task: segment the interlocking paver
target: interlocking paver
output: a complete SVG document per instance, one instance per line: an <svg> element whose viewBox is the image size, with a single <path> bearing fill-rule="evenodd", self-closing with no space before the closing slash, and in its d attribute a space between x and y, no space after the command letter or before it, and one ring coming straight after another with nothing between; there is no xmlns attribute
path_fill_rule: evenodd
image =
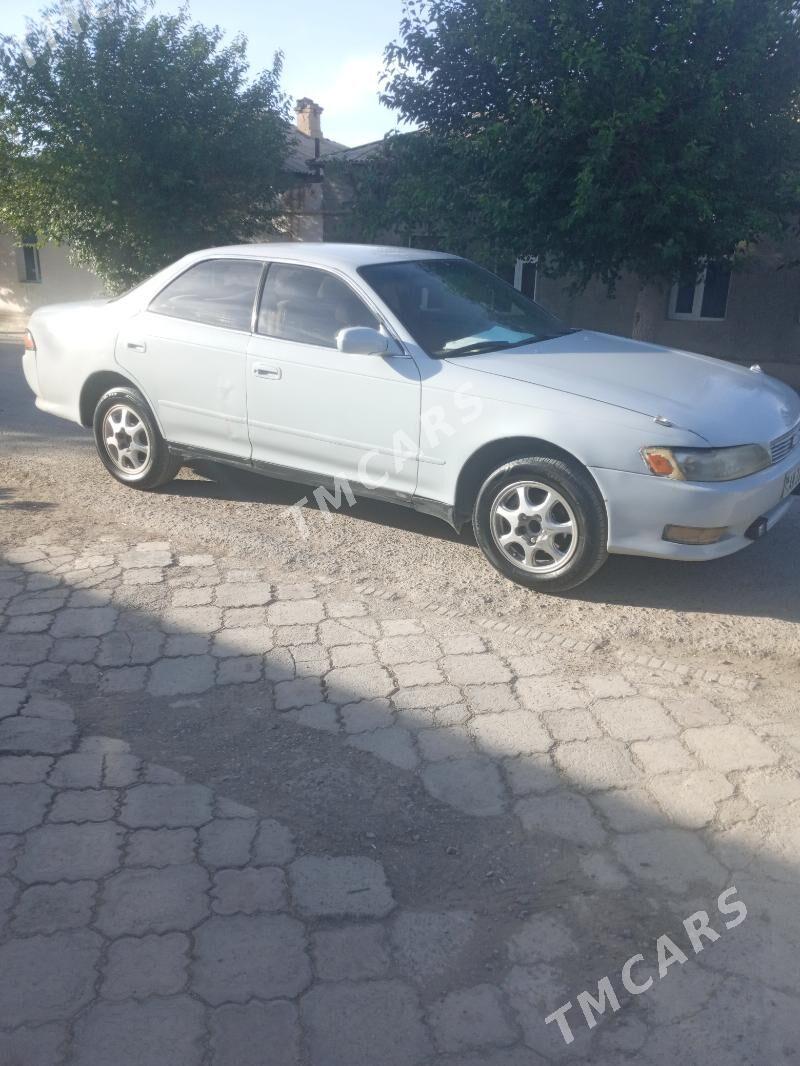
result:
<svg viewBox="0 0 800 1066"><path fill-rule="evenodd" d="M250 860L251 847L256 834L257 824L254 819L228 818L215 820L206 824L199 830L200 858L203 863L211 867L222 867L245 866Z"/></svg>
<svg viewBox="0 0 800 1066"><path fill-rule="evenodd" d="M214 876L212 888L212 907L216 914L253 914L282 910L286 909L287 898L285 877L282 870L272 867L218 870Z"/></svg>
<svg viewBox="0 0 800 1066"><path fill-rule="evenodd" d="M196 831L190 828L172 829L144 829L134 830L129 836L127 845L126 864L132 866L158 867L193 862L196 844Z"/></svg>
<svg viewBox="0 0 800 1066"><path fill-rule="evenodd" d="M606 833L585 797L566 791L555 791L541 795L529 796L519 800L515 806L515 811L526 831L548 834L583 845L597 845L603 843Z"/></svg>
<svg viewBox="0 0 800 1066"><path fill-rule="evenodd" d="M416 663L421 663L431 660L436 660L440 654L438 647L427 635L397 635L384 637L376 642L376 646L379 658L386 664L393 665Z"/></svg>
<svg viewBox="0 0 800 1066"><path fill-rule="evenodd" d="M70 751L76 733L75 725L69 722L39 719L22 716L14 716L0 720L0 751L39 754L59 754Z"/></svg>
<svg viewBox="0 0 800 1066"><path fill-rule="evenodd" d="M301 1012L308 1034L310 1061L313 1066L387 1066L418 1066L432 1051L415 993L400 981L372 981L363 983L333 983L320 985L307 994L302 1001Z"/></svg>
<svg viewBox="0 0 800 1066"><path fill-rule="evenodd" d="M400 910L390 924L390 933L395 961L401 973L418 982L423 982L460 969L476 934L476 915L470 911L451 907L446 910L414 910L408 907Z"/></svg>
<svg viewBox="0 0 800 1066"><path fill-rule="evenodd" d="M608 699L599 702L595 710L597 716L606 730L613 736L627 742L668 736L677 734L679 729L656 700L646 697L633 696L619 699Z"/></svg>
<svg viewBox="0 0 800 1066"><path fill-rule="evenodd" d="M603 789L637 784L642 775L634 765L626 748L621 742L603 738L584 741L574 741L561 744L555 749L554 758L556 764L568 780L578 787L588 790Z"/></svg>
<svg viewBox="0 0 800 1066"><path fill-rule="evenodd" d="M303 927L298 921L285 915L232 916L213 916L194 932L195 950L192 971L193 987L199 996L213 1006L229 1003L243 1003L256 996L260 999L294 998L310 984L311 974Z"/></svg>
<svg viewBox="0 0 800 1066"><path fill-rule="evenodd" d="M714 998L742 973L750 983L743 1003L769 996L772 1029L779 989L793 996L796 959L797 754L800 733L783 692L771 700L729 687L694 684L686 670L667 670L654 661L616 668L613 648L588 653L542 635L541 646L514 629L462 633L453 617L395 618L397 600L341 592L334 579L277 584L260 559L200 557L175 569L166 541L130 547L108 538L70 556L34 559L43 569L18 583L13 566L0 571L0 604L18 589L0 645L0 783L0 901L0 963L28 992L23 1006L0 986L0 1008L14 1013L14 1032L0 1025L0 1063L11 1054L28 1066L162 1066L165 1047L176 1066L261 1066L266 1052L274 1066L394 1063L422 1066L533 1066L566 1058L606 1066L637 1055L646 1066L663 1066L694 1017L712 1020L694 1039L716 1041ZM749 909L748 924L711 946L683 992L677 970L650 992L643 1011L606 1016L567 1048L543 1017L660 933L662 918L707 906L733 877ZM164 731L166 761L182 765L174 741L230 715L232 753L243 761L237 786L259 812L185 781L174 768L141 762L124 742L97 735L78 741L70 707L58 698L69 683L85 686L90 717L118 708L136 737L139 703ZM317 782L294 841L288 824L258 817L268 809L287 814L307 781ZM243 740L261 736L292 778L260 765ZM76 963L77 993L66 968L46 969L55 944ZM726 1047L726 1066L745 1066L744 1049L744 1039ZM31 973L46 971L44 1003L35 1003ZM210 766L203 756L189 766L198 775ZM220 781L236 766L226 756ZM711 1062L716 1043L701 1052Z"/></svg>
<svg viewBox="0 0 800 1066"><path fill-rule="evenodd" d="M466 686L464 690L465 696L469 705L476 714L485 713L495 713L520 708L520 702L514 693L510 684L488 684L480 685Z"/></svg>
<svg viewBox="0 0 800 1066"><path fill-rule="evenodd" d="M413 770L419 765L419 758L408 730L399 726L393 726L366 733L362 733L350 736L347 742L349 746L374 755L386 762L405 770Z"/></svg>
<svg viewBox="0 0 800 1066"><path fill-rule="evenodd" d="M100 788L103 776L103 753L89 752L70 752L57 759L47 781L56 788L72 788L76 789L91 788Z"/></svg>
<svg viewBox="0 0 800 1066"><path fill-rule="evenodd" d="M512 676L509 670L498 656L490 653L450 655L443 659L443 668L449 680L458 685L501 683L510 681Z"/></svg>
<svg viewBox="0 0 800 1066"><path fill-rule="evenodd" d="M114 1000L141 999L156 995L165 996L173 995L182 991L187 980L189 941L185 934L173 932L160 935L152 934L141 937L123 937L113 942L109 947L101 993L104 998Z"/></svg>
<svg viewBox="0 0 800 1066"><path fill-rule="evenodd" d="M53 764L53 759L46 756L34 756L19 755L15 756L0 756L0 784L33 783L44 782Z"/></svg>
<svg viewBox="0 0 800 1066"><path fill-rule="evenodd" d="M164 784L142 784L131 787L126 793L120 816L122 823L133 828L145 827L158 828L198 827L212 819L212 793L205 786L193 784L168 785Z"/></svg>
<svg viewBox="0 0 800 1066"><path fill-rule="evenodd" d="M21 783L19 784L0 784L0 833L20 833L42 823L46 809L52 797L52 790L47 785Z"/></svg>
<svg viewBox="0 0 800 1066"><path fill-rule="evenodd" d="M627 834L619 837L613 844L618 857L635 878L659 884L673 891L680 891L695 883L721 887L726 878L725 870L709 853L696 835L684 829L672 828L662 828Z"/></svg>
<svg viewBox="0 0 800 1066"><path fill-rule="evenodd" d="M315 624L323 621L324 613L322 603L317 600L310 599L306 600L290 600L273 603L268 608L267 614L269 624L277 626Z"/></svg>
<svg viewBox="0 0 800 1066"><path fill-rule="evenodd" d="M52 628L52 636L57 637L98 637L110 632L114 628L118 615L117 610L111 607L93 607L77 608L69 607L60 611Z"/></svg>
<svg viewBox="0 0 800 1066"><path fill-rule="evenodd" d="M669 738L636 742L631 745L631 751L646 773L651 775L666 774L695 769L698 765L696 760L677 739Z"/></svg>
<svg viewBox="0 0 800 1066"><path fill-rule="evenodd" d="M152 667L148 690L151 695L158 696L180 695L205 692L214 685L216 660L208 655L195 655L192 656L160 660Z"/></svg>
<svg viewBox="0 0 800 1066"><path fill-rule="evenodd" d="M718 802L732 795L734 786L720 773L706 770L693 770L683 773L660 775L649 782L649 789L671 822L689 828L700 828L714 819Z"/></svg>
<svg viewBox="0 0 800 1066"><path fill-rule="evenodd" d="M556 740L567 741L587 740L603 735L595 719L588 710L561 710L545 712L543 718L548 730Z"/></svg>
<svg viewBox="0 0 800 1066"><path fill-rule="evenodd" d="M551 738L537 717L528 710L481 714L470 723L470 728L480 748L495 758L520 754L540 753L548 750L552 744Z"/></svg>
<svg viewBox="0 0 800 1066"><path fill-rule="evenodd" d="M296 1007L284 999L267 1003L254 1002L244 1005L229 1004L215 1009L211 1014L210 1027L214 1066L264 1066L265 1049L269 1057L269 1066L300 1066L300 1033Z"/></svg>
<svg viewBox="0 0 800 1066"><path fill-rule="evenodd" d="M436 761L446 759L467 757L474 754L474 747L468 734L461 728L454 726L434 729L423 729L417 733L417 742L423 758L429 761Z"/></svg>
<svg viewBox="0 0 800 1066"><path fill-rule="evenodd" d="M93 998L96 975L95 966L100 955L101 938L95 933L83 929L10 940L0 946L0 974L13 976L13 980L3 979L0 983L0 1026L10 1028L29 1023L40 1023L69 1018Z"/></svg>
<svg viewBox="0 0 800 1066"><path fill-rule="evenodd" d="M480 816L500 815L504 808L504 791L501 778L495 762L487 757L473 756L427 765L423 771L423 780L427 788L434 797L468 814Z"/></svg>
<svg viewBox="0 0 800 1066"><path fill-rule="evenodd" d="M70 881L102 878L118 867L120 859L123 830L110 822L77 824L51 824L30 830L24 839L14 873L24 883Z"/></svg>
<svg viewBox="0 0 800 1066"><path fill-rule="evenodd" d="M387 697L395 690L395 684L388 670L378 665L366 664L332 669L326 674L325 681L329 701L338 704L347 704L359 699L373 699Z"/></svg>
<svg viewBox="0 0 800 1066"><path fill-rule="evenodd" d="M274 634L272 629L265 625L250 625L222 629L214 636L211 653L220 658L260 655L270 652L274 645Z"/></svg>
<svg viewBox="0 0 800 1066"><path fill-rule="evenodd" d="M459 1052L475 1048L507 1045L514 1042L517 1034L509 1021L498 988L487 983L449 993L430 1010L429 1019L437 1046L445 1052Z"/></svg>
<svg viewBox="0 0 800 1066"><path fill-rule="evenodd" d="M313 937L313 953L317 975L323 980L337 981L342 980L363 980L385 976L391 963L384 927L378 924L361 924L320 930Z"/></svg>
<svg viewBox="0 0 800 1066"><path fill-rule="evenodd" d="M88 821L103 822L113 817L118 796L114 790L79 790L60 792L55 798L49 816L50 822L84 822Z"/></svg>
<svg viewBox="0 0 800 1066"><path fill-rule="evenodd" d="M145 868L128 868L110 877L104 884L97 916L97 928L111 938L125 935L140 936L145 933L161 933L176 930L185 931L193 928L208 915L210 908L208 892L210 885L207 873L195 864L165 866L159 869Z"/></svg>
<svg viewBox="0 0 800 1066"><path fill-rule="evenodd" d="M743 770L775 764L779 761L779 756L770 746L745 726L731 724L687 729L684 735L685 743L706 766L724 773L735 770Z"/></svg>
<svg viewBox="0 0 800 1066"><path fill-rule="evenodd" d="M323 702L322 686L320 680L313 678L300 678L278 682L275 686L275 708L280 711L317 704Z"/></svg>
<svg viewBox="0 0 800 1066"><path fill-rule="evenodd" d="M203 1059L204 1017L202 1005L189 997L182 995L168 998L157 997L141 1001L129 1000L121 1003L103 1002L93 1006L79 1019L75 1029L73 1066L97 1066L101 1063L112 1063L116 1066L164 1066L165 1049L168 1049L170 1066L200 1066Z"/></svg>
<svg viewBox="0 0 800 1066"><path fill-rule="evenodd" d="M97 886L93 881L61 882L48 885L32 885L22 892L16 906L11 929L15 935L48 934L63 930L82 928L90 924Z"/></svg>
<svg viewBox="0 0 800 1066"><path fill-rule="evenodd" d="M62 1050L66 1042L67 1028L65 1024L55 1024L40 1025L35 1028L19 1028L12 1032L0 1033L0 1062L23 1066L59 1066L63 1063Z"/></svg>
<svg viewBox="0 0 800 1066"><path fill-rule="evenodd" d="M333 858L328 856L301 856L290 865L289 874L292 898L299 911L305 915L383 917L393 909L395 904L381 864L371 859L358 856Z"/></svg>
<svg viewBox="0 0 800 1066"><path fill-rule="evenodd" d="M15 714L23 703L26 697L26 693L24 689L4 686L0 688L0 718Z"/></svg>
<svg viewBox="0 0 800 1066"><path fill-rule="evenodd" d="M372 730L389 726L393 723L393 715L391 706L387 698L376 698L346 705L341 708L341 716L345 731L349 733L368 732Z"/></svg>

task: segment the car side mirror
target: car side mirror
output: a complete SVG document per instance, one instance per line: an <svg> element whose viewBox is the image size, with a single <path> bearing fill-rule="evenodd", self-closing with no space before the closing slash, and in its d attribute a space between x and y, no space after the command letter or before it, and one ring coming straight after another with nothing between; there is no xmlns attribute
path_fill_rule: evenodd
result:
<svg viewBox="0 0 800 1066"><path fill-rule="evenodd" d="M359 326L355 327L345 328L339 331L336 338L338 350L346 354L359 355L386 355L390 349L389 338L375 328Z"/></svg>

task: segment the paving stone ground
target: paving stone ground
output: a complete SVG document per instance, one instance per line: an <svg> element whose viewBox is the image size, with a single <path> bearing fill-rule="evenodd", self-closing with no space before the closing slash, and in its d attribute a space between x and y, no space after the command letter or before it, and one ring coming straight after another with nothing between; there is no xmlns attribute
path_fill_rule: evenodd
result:
<svg viewBox="0 0 800 1066"><path fill-rule="evenodd" d="M800 775L799 693L689 683L681 672L623 663L613 651L581 652L431 615L411 618L402 607L332 583L274 580L260 562L203 554L163 541L136 544L113 536L75 545L62 531L7 546L0 569L0 1066L411 1066L539 1066L543 1063L763 1066L800 1062ZM279 779L285 739L315 754L292 807L240 803L217 783L181 772L181 749L198 743L222 707L228 707L239 771L226 774L235 798L257 771ZM88 707L107 722L148 714L170 738L170 759L155 760L115 733L88 729ZM335 808L316 833L308 829L316 789L326 788ZM396 833L365 829L387 796L396 804ZM572 1043L545 1017L566 1004ZM605 976L606 1011L591 1005Z"/></svg>

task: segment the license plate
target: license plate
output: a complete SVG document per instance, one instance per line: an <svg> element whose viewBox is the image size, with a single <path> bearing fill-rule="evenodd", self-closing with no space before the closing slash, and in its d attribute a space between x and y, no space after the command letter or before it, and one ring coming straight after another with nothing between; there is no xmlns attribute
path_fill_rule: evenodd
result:
<svg viewBox="0 0 800 1066"><path fill-rule="evenodd" d="M800 464L785 475L784 483L783 496L786 497L795 491L800 484Z"/></svg>

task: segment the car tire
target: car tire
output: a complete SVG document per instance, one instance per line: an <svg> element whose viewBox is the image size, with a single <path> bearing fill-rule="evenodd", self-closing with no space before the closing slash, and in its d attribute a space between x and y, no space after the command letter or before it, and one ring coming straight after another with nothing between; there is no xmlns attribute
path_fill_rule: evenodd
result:
<svg viewBox="0 0 800 1066"><path fill-rule="evenodd" d="M518 584L544 592L560 592L574 588L590 578L606 561L608 524L605 504L591 476L582 467L557 458L532 456L512 460L492 472L480 488L473 511L473 526L477 542L488 559L497 570Z"/></svg>
<svg viewBox="0 0 800 1066"><path fill-rule="evenodd" d="M104 394L96 406L93 421L94 437L100 459L111 475L123 484L143 490L154 490L173 480L181 468L182 461L171 453L157 426L149 406L139 391L131 387L115 387Z"/></svg>

